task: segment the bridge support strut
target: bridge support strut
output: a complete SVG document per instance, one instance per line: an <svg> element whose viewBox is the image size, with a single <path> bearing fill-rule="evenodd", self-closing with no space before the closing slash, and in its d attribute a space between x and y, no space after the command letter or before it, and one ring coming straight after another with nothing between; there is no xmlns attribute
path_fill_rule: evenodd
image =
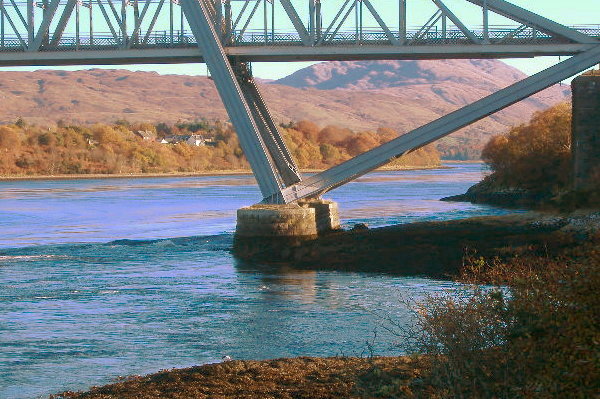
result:
<svg viewBox="0 0 600 399"><path fill-rule="evenodd" d="M221 35L216 29L213 21L217 13L211 0L181 0L181 5L219 93L237 133L241 147L252 168L265 202L270 203L284 203L281 194L282 190L301 181L300 173L287 148L265 104L253 79L248 65L228 58L221 42Z"/></svg>
<svg viewBox="0 0 600 399"><path fill-rule="evenodd" d="M376 148L366 152L330 169L312 176L293 186L285 188L282 193L283 199L287 204L301 199L319 196L329 191L384 165L392 160L446 136L464 127L545 89L589 68L594 66L600 62L600 45L590 45L586 51L512 85L412 131Z"/></svg>
<svg viewBox="0 0 600 399"><path fill-rule="evenodd" d="M571 58L495 93L399 137L389 142L330 169L302 180L299 171L284 142L252 77L249 65L227 56L221 41L222 33L221 13L215 7L214 0L180 0L182 8L239 138L240 144L251 166L263 196L262 204L290 204L301 200L318 198L324 193L371 171L394 159L428 144L593 66L600 61L600 45L597 40L574 30L530 13L503 0L467 0L478 5L483 4L491 10L582 45L586 48ZM268 233L259 232L260 235L303 235L307 231L319 232L316 225L298 227L304 217L289 216L298 213L296 208L282 207L275 211L276 217L272 215L272 208L242 210L242 218L248 216L257 227L267 219ZM311 37L293 10L289 0L280 0L306 45L313 43ZM480 41L456 20L457 24L474 43ZM453 16L440 0L433 0L447 16Z"/></svg>

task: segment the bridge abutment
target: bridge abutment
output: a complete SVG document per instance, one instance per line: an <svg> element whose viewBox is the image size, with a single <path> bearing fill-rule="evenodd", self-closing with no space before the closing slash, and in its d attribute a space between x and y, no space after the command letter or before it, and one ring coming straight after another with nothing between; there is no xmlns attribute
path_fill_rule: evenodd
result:
<svg viewBox="0 0 600 399"><path fill-rule="evenodd" d="M573 95L573 117L572 140L573 170L573 185L575 190L586 190L591 189L598 185L600 180L600 71L591 71L574 79L572 83Z"/></svg>

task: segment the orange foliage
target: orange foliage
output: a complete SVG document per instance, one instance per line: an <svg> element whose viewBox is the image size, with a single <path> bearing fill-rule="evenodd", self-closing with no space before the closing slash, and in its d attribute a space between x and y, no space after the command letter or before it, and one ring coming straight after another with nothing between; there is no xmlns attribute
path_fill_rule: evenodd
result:
<svg viewBox="0 0 600 399"><path fill-rule="evenodd" d="M537 113L528 124L518 126L510 130L507 134L493 137L483 150L482 157L494 173L489 177L496 185L534 190L551 191L556 191L568 186L570 181L571 161L571 104L564 103L542 112Z"/></svg>
<svg viewBox="0 0 600 399"><path fill-rule="evenodd" d="M0 126L1 175L36 175L104 173L158 173L248 169L248 164L239 145L239 141L231 125L218 122L179 123L176 127L163 124L153 125L145 123L131 124L121 121L112 125L98 124L91 126L68 126L63 123L53 128L45 128L23 124ZM369 132L355 132L330 125L322 129L310 121L302 121L282 129L283 137L299 167L310 169L326 168L340 163L358 154L371 149L397 136L395 131L388 129L379 129L377 133ZM175 144L162 144L156 141L145 141L133 134L133 131L146 130L157 132L160 139L167 134L191 134L188 128L214 140L214 145L195 147L182 142ZM417 151L392 163L397 166L435 166L439 164L439 154L430 148Z"/></svg>

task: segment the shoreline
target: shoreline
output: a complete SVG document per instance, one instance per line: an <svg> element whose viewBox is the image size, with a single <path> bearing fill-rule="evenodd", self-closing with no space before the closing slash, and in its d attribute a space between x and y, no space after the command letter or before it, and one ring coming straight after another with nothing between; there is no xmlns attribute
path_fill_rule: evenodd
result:
<svg viewBox="0 0 600 399"><path fill-rule="evenodd" d="M600 232L600 210L590 209L567 214L533 211L496 216L483 216L442 221L417 222L367 229L359 229L333 232L313 239L293 238L266 239L256 238L235 238L233 254L240 260L262 263L271 268L286 265L303 270L330 270L346 272L370 272L444 279L450 279L458 274L466 257L478 257L506 259L524 252L550 256L559 253L566 248L584 242Z"/></svg>
<svg viewBox="0 0 600 399"><path fill-rule="evenodd" d="M107 179L123 179L154 178L202 177L213 176L254 175L250 169L241 169L239 170L222 170L199 172L154 173L111 174L72 174L50 175L24 175L0 176L0 182L9 181L27 181L60 180L84 180ZM399 167L391 167L389 168L383 167L376 170L385 172L392 171L405 171L426 170L447 169L452 167L443 165L431 166ZM301 173L319 173L326 169L302 169Z"/></svg>
<svg viewBox="0 0 600 399"><path fill-rule="evenodd" d="M409 392L425 388L419 378L425 368L425 363L420 357L400 356L398 357L303 357L283 358L257 361L253 360L236 360L178 369L165 370L143 376L130 376L110 384L77 392L69 391L51 395L50 399L153 399L157 398L186 399L192 398L237 399L273 398L286 399L362 399L373 385L382 384L382 378L389 382L390 388L398 392Z"/></svg>

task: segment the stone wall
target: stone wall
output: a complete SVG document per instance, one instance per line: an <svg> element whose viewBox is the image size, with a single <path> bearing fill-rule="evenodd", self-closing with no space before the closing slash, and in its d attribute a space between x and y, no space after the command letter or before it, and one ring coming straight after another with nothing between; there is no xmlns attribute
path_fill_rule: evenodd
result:
<svg viewBox="0 0 600 399"><path fill-rule="evenodd" d="M309 199L311 200L300 201L298 205L313 208L315 211L315 215L317 232L321 234L340 229L340 224L338 208L338 203L329 200L315 199Z"/></svg>
<svg viewBox="0 0 600 399"><path fill-rule="evenodd" d="M301 201L297 204L277 205L269 205L259 204L237 210L237 218L236 235L240 237L312 237L339 229L340 225L337 204L333 201L312 199Z"/></svg>
<svg viewBox="0 0 600 399"><path fill-rule="evenodd" d="M591 71L576 78L572 83L573 95L573 126L572 141L573 163L573 182L575 190L586 190L598 185L600 180L600 71Z"/></svg>

